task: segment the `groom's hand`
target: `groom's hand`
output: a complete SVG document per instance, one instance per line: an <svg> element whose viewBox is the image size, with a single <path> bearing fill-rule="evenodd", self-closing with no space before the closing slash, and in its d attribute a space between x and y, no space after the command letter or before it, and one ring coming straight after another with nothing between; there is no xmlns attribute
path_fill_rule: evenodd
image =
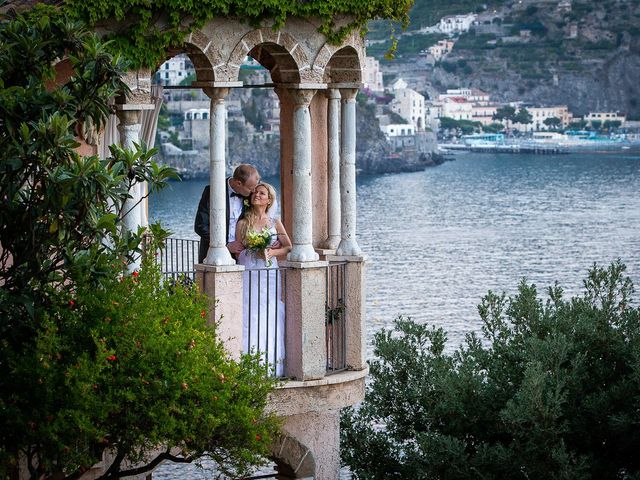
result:
<svg viewBox="0 0 640 480"><path fill-rule="evenodd" d="M238 255L243 249L244 251L244 247L241 241L237 240L235 240L227 244L227 247L231 254Z"/></svg>

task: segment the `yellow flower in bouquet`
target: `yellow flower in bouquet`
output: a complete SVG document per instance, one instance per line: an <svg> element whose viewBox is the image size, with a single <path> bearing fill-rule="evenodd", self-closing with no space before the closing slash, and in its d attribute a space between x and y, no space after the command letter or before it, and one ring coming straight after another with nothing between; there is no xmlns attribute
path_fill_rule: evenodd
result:
<svg viewBox="0 0 640 480"><path fill-rule="evenodd" d="M273 237L272 233L268 227L264 227L261 231L249 230L246 235L246 246L248 249L256 254L260 255L261 258L265 258L265 249L271 245ZM272 263L270 258L267 262L267 266L270 267Z"/></svg>

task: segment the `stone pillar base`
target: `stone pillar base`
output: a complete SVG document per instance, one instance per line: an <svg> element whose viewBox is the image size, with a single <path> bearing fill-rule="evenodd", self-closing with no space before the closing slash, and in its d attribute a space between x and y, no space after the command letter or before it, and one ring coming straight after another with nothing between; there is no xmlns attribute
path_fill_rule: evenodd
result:
<svg viewBox="0 0 640 480"><path fill-rule="evenodd" d="M290 267L286 274L286 344L285 375L298 380L306 380L322 378L326 372L325 318L326 276L327 263L323 261L309 262L295 262L287 261L279 264L284 267Z"/></svg>
<svg viewBox="0 0 640 480"><path fill-rule="evenodd" d="M365 274L367 259L362 256L350 256L326 255L326 261L346 262L345 279L345 291L346 321L345 325L346 351L346 365L348 369L359 370L366 367L366 339L365 306L366 291L365 280Z"/></svg>
<svg viewBox="0 0 640 480"><path fill-rule="evenodd" d="M196 264L196 282L200 291L209 297L209 315L208 320L211 324L218 323L217 333L219 338L223 341L228 352L232 358L238 360L242 352L243 314L243 278L244 266L236 265L217 266L202 264Z"/></svg>

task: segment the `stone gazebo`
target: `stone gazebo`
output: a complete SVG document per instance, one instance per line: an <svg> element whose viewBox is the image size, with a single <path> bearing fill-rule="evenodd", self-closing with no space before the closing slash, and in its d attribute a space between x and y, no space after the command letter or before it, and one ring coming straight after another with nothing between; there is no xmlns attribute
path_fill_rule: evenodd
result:
<svg viewBox="0 0 640 480"><path fill-rule="evenodd" d="M340 45L329 44L309 19L289 19L278 32L268 28L255 29L236 20L218 17L188 36L183 49L168 52L168 56L186 52L196 67L196 83L210 98L210 181L212 193L210 208L211 242L204 264L196 265L196 278L203 291L219 301L212 310L211 321L222 317L220 331L229 351L236 356L241 350L242 326L242 266L236 265L226 248L224 184L226 175L226 97L232 88L243 87L238 78L240 67L248 54L270 71L274 89L280 99L281 117L280 153L282 194L281 207L283 221L291 237L293 249L281 265L287 269L286 294L286 346L285 375L290 379L277 388L270 401L270 408L283 418L283 436L273 445L272 456L278 466L279 478L337 479L339 474L339 410L363 399L366 372L364 314L364 259L356 240L355 99L361 81L364 56L363 38L356 31ZM126 147L139 140L142 112L151 106L150 72L138 72L127 77L133 94L116 104L121 141ZM344 293L344 368L327 375L326 293L337 280ZM330 275L330 265L340 261L342 272L338 280Z"/></svg>

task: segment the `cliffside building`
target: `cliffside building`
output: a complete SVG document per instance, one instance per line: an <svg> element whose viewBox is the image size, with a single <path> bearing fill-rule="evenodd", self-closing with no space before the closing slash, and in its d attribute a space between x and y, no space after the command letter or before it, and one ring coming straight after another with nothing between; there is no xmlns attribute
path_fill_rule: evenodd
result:
<svg viewBox="0 0 640 480"><path fill-rule="evenodd" d="M444 97L442 100L442 109L441 116L451 118L457 120L473 120L473 104L463 97L452 96L454 97Z"/></svg>
<svg viewBox="0 0 640 480"><path fill-rule="evenodd" d="M425 125L425 101L424 96L409 88L403 88L395 91L395 96L390 105L391 110L399 115L404 119L409 122L419 131L424 129Z"/></svg>
<svg viewBox="0 0 640 480"><path fill-rule="evenodd" d="M490 95L478 89L468 88L461 88L459 89L447 89L445 94L440 94L438 99L442 100L445 98L458 97L462 97L467 101L473 103L481 105L488 105L490 101Z"/></svg>
<svg viewBox="0 0 640 480"><path fill-rule="evenodd" d="M160 84L166 86L177 86L186 78L191 74L195 73L194 66L186 54L180 54L168 60L162 64L156 75L157 81Z"/></svg>
<svg viewBox="0 0 640 480"><path fill-rule="evenodd" d="M539 131L540 130L548 130L551 128L543 122L548 119L553 118L558 118L561 122L561 127L566 128L572 120L573 118L566 105L562 106L540 107L526 107L526 108L532 116L533 123L526 126L524 126L524 131L533 130Z"/></svg>
<svg viewBox="0 0 640 480"><path fill-rule="evenodd" d="M365 59L365 64L363 74L363 85L365 89L368 89L374 92L383 92L384 90L383 75L381 70L379 61L375 57L367 56Z"/></svg>
<svg viewBox="0 0 640 480"><path fill-rule="evenodd" d="M431 54L435 61L439 61L443 59L447 55L451 52L455 43L453 40L445 39L439 41L434 45L433 45L426 50Z"/></svg>
<svg viewBox="0 0 640 480"><path fill-rule="evenodd" d="M611 122L615 121L621 123L619 124L624 125L626 120L626 116L618 112L590 112L584 116L584 120L586 121L589 126L593 126L593 121L600 121L602 126L607 121Z"/></svg>
<svg viewBox="0 0 640 480"><path fill-rule="evenodd" d="M209 116L210 112L209 109L197 109L193 108L184 112L183 121L183 139L187 144L191 144L191 148L194 150L198 150L209 147Z"/></svg>
<svg viewBox="0 0 640 480"><path fill-rule="evenodd" d="M414 135L415 133L415 127L410 124L388 124L380 127L381 131L389 138L392 137Z"/></svg>
<svg viewBox="0 0 640 480"><path fill-rule="evenodd" d="M477 17L477 15L470 13L463 15L456 15L446 16L441 19L438 25L438 29L443 33L452 34L467 32Z"/></svg>
<svg viewBox="0 0 640 480"><path fill-rule="evenodd" d="M486 126L496 122L493 118L497 110L498 106L489 104L472 104L472 121L480 122L484 126Z"/></svg>

